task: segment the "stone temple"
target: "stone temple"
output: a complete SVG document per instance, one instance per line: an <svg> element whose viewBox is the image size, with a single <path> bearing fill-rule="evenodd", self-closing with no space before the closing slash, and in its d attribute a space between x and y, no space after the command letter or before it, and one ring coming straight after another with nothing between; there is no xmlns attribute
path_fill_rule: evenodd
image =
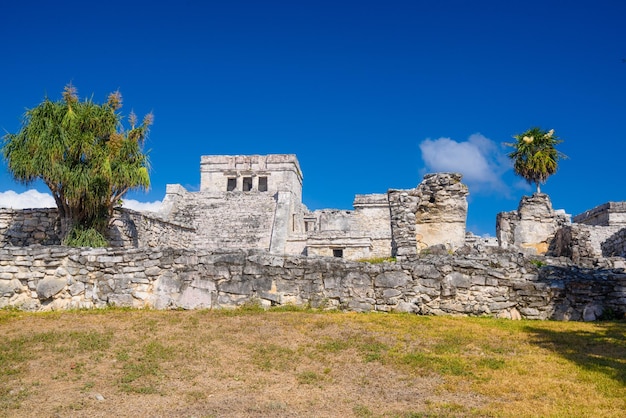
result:
<svg viewBox="0 0 626 418"><path fill-rule="evenodd" d="M382 194L355 195L353 210L309 210L302 202L302 171L295 155L277 154L273 155L201 156L201 191L191 192L179 185L168 185L160 216L167 221L192 227L196 232L193 238L195 247L223 249L261 249L277 254L333 256L354 259L388 257L398 252L402 254L408 252L403 247L423 248L438 244L444 244L452 248L463 245L465 240L466 198L468 191L458 174L428 175L420 186L413 190L391 190Z"/></svg>

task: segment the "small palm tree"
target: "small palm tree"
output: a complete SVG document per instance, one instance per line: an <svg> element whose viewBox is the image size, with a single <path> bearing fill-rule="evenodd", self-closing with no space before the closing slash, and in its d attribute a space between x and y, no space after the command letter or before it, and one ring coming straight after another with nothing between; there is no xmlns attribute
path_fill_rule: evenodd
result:
<svg viewBox="0 0 626 418"><path fill-rule="evenodd" d="M538 127L534 127L521 134L513 135L517 142L504 144L514 148L514 150L507 155L514 161L514 169L515 173L521 176L530 184L535 184L537 188L537 193L541 193L540 184L545 183L548 177L557 171L558 164L558 160L568 157L555 149L556 145L562 142L554 133L554 130L545 131Z"/></svg>

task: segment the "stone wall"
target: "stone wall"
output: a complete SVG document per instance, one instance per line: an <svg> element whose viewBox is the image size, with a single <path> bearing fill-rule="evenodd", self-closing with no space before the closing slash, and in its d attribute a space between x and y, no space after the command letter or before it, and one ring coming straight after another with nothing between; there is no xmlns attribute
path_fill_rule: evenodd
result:
<svg viewBox="0 0 626 418"><path fill-rule="evenodd" d="M491 315L508 318L594 320L606 313L623 313L626 308L626 277L624 259L616 259L613 268L581 269L561 259L545 259L552 265L539 269L520 254L498 251L487 254L467 252L461 257L446 255L430 255L411 262L368 264L323 257L279 256L257 251L214 252L167 248L145 249L80 249L54 246L0 248L0 307L10 306L31 311L77 308L91 308L111 305L141 308L174 309L230 308L254 301L266 306L288 304L359 311L398 311L422 314Z"/></svg>
<svg viewBox="0 0 626 418"><path fill-rule="evenodd" d="M162 246L167 246L175 248L193 248L196 229L193 227L162 219L158 215L147 212L139 212L132 210L123 208L119 208L115 210L109 234L110 245L113 247L140 248L144 247L151 248Z"/></svg>
<svg viewBox="0 0 626 418"><path fill-rule="evenodd" d="M327 209L310 212L306 215L308 230L306 236L306 253L310 255L333 256L334 251L341 251L342 257L352 260L381 257L390 257L392 252L391 245L391 232L389 203L387 194L370 194L366 195L356 195L353 204L354 210L333 210Z"/></svg>
<svg viewBox="0 0 626 418"><path fill-rule="evenodd" d="M417 188L417 196L419 200L416 213L416 237L419 249L423 249L434 245L445 244L451 251L464 245L466 233L466 222L468 206L466 197L469 193L467 186L461 182L462 175L457 173L439 173L435 174L427 174Z"/></svg>
<svg viewBox="0 0 626 418"><path fill-rule="evenodd" d="M269 251L272 244L272 237L278 204L277 193L273 194L255 191L245 192L236 191L230 192L188 192L181 186L177 186L174 194L173 188L168 185L168 193L164 202L164 206L168 211L164 210L160 213L166 220L195 229L196 233L190 240L193 247L208 249L221 249L225 248L236 249L260 249ZM290 219L282 219L288 223ZM282 226L288 229L288 224Z"/></svg>
<svg viewBox="0 0 626 418"><path fill-rule="evenodd" d="M60 225L57 214L57 209L28 209L22 210L6 209L0 208L0 246L26 246L38 244L45 245L57 245L61 243L58 234L60 230Z"/></svg>
<svg viewBox="0 0 626 418"><path fill-rule="evenodd" d="M116 208L114 214L109 231L110 246L115 247L126 247L131 248L144 247L171 246L177 248L191 248L196 234L196 228L161 219L158 215L145 212L139 212L123 208ZM29 209L24 210L0 209L0 247L9 246L60 245L59 231L60 223L56 207L55 208Z"/></svg>

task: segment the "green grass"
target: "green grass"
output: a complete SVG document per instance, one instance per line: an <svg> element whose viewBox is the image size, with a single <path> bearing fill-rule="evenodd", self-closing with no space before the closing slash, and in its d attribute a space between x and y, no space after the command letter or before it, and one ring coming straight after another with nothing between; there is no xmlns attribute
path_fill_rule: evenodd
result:
<svg viewBox="0 0 626 418"><path fill-rule="evenodd" d="M36 407L44 416L106 414L122 416L128 407L156 417L170 411L182 416L271 415L306 415L318 410L323 415L366 417L600 416L621 417L626 407L626 321L587 323L540 321L511 321L487 318L427 317L404 314L380 314L330 313L311 310L263 310L251 305L232 311L138 311L114 309L41 314L0 310L3 337L0 341L0 416L23 416ZM103 393L108 402L95 402L93 393Z"/></svg>

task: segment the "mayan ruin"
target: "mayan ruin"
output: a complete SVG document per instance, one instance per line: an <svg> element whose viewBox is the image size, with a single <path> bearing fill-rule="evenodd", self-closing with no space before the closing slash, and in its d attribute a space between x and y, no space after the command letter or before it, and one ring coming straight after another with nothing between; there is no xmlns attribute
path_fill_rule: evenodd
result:
<svg viewBox="0 0 626 418"><path fill-rule="evenodd" d="M56 209L0 210L0 305L32 310L99 307L109 305L182 309L232 307L254 298L264 305L297 304L361 311L403 311L424 314L494 315L507 318L595 320L607 309L620 312L625 306L626 205L610 202L572 218L562 210L554 210L546 193L523 197L516 211L499 213L496 222L496 239L479 238L466 231L469 190L458 173L427 174L413 190L390 189L385 193L355 196L352 210L326 209L310 211L302 202L303 174L295 154L236 156L202 156L200 166L201 190L192 192L177 184L169 184L159 213L118 209L110 229L111 248L77 249L59 246ZM381 264L367 263L374 259L390 260ZM587 290L580 292L581 282Z"/></svg>

